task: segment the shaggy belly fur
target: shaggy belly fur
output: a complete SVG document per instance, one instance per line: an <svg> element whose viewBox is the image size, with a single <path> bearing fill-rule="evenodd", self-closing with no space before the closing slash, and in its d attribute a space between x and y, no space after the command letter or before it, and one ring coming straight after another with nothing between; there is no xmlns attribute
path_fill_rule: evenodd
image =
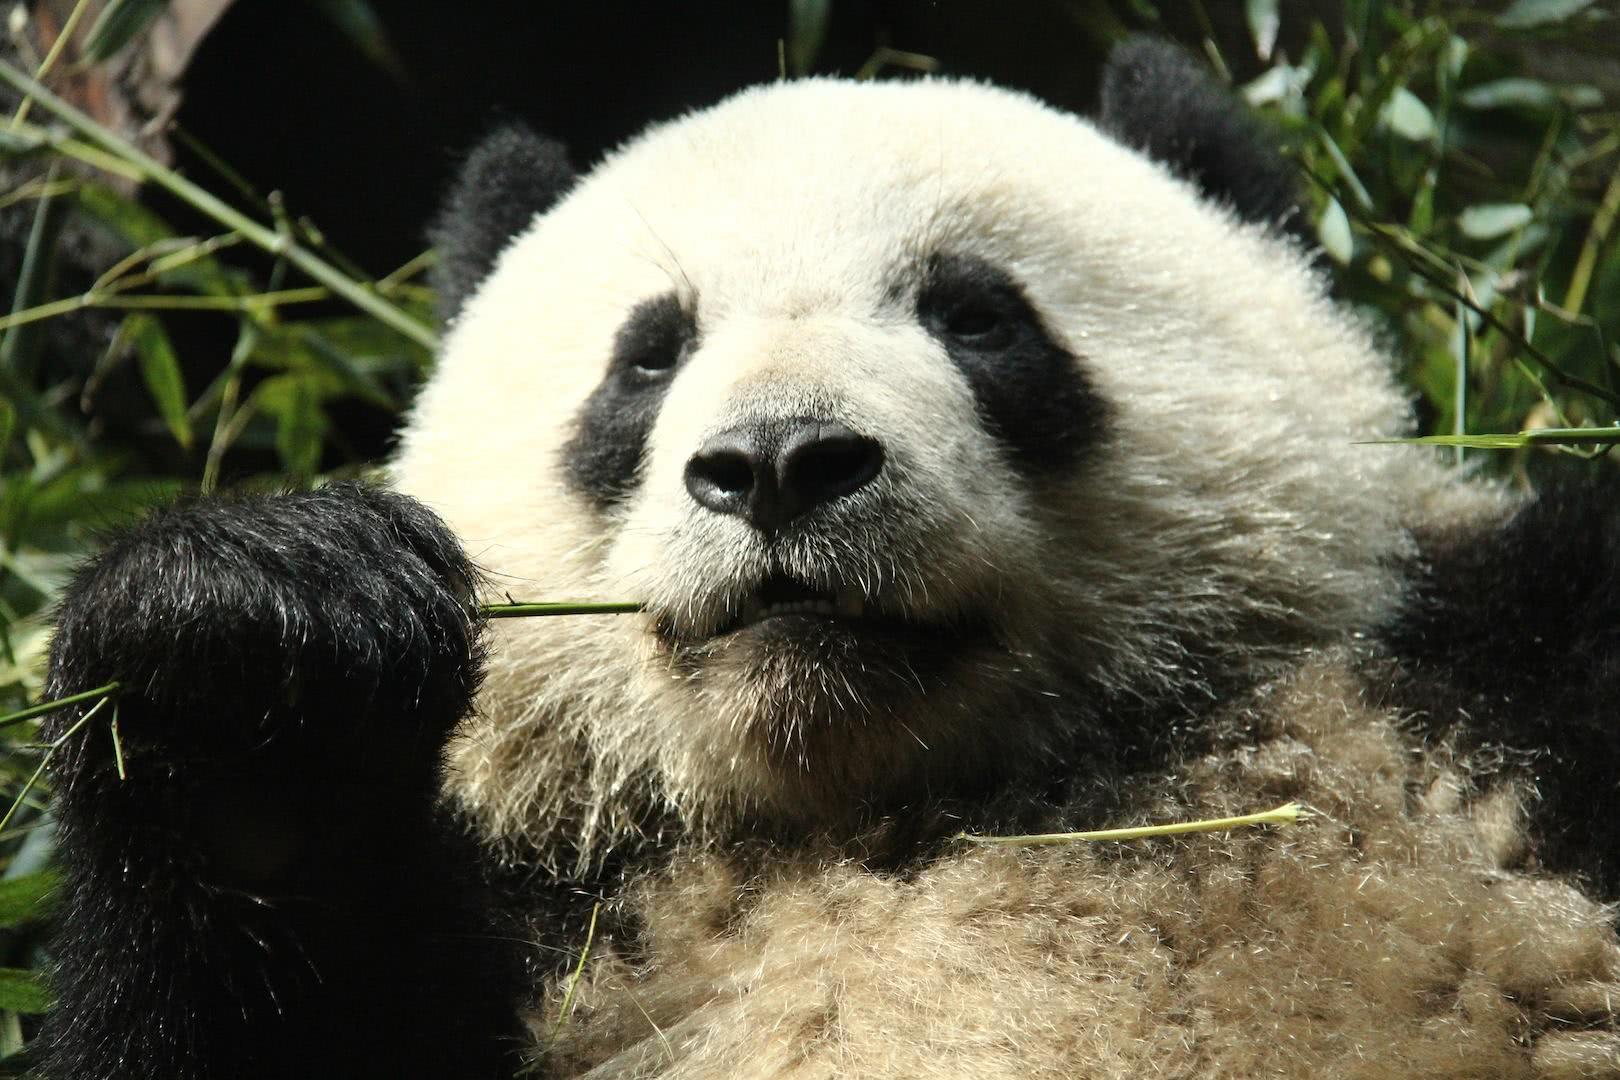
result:
<svg viewBox="0 0 1620 1080"><path fill-rule="evenodd" d="M839 855L778 857L763 875L721 852L688 852L620 900L643 929L633 947L597 939L571 995L568 978L550 989L532 1020L545 1066L559 1075L703 1077L1529 1077L1620 1076L1613 1001L1620 1001L1620 961L1610 912L1565 883L1530 875L1518 793L1509 785L1481 791L1464 762L1409 735L1395 712L1370 705L1354 665L1330 655L1228 709L1220 748L1140 782L1138 820L1165 821L1251 812L1294 799L1318 814L1294 827L1125 843L1014 849L959 848L907 875L875 873Z"/></svg>

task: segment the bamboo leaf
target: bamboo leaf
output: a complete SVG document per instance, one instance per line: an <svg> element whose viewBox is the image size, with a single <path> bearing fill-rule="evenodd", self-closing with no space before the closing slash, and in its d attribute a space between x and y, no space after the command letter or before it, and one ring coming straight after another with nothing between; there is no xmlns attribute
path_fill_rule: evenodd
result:
<svg viewBox="0 0 1620 1080"><path fill-rule="evenodd" d="M37 919L45 915L52 892L59 882L59 875L53 871L46 870L0 881L0 928L12 928Z"/></svg>
<svg viewBox="0 0 1620 1080"><path fill-rule="evenodd" d="M372 4L364 0L314 0L315 5L354 45L369 61L397 79L405 78L404 66L382 22Z"/></svg>
<svg viewBox="0 0 1620 1080"><path fill-rule="evenodd" d="M1467 108L1478 110L1519 107L1524 108L1545 108L1558 103L1559 96L1552 86L1539 80L1520 77L1509 77L1478 84L1463 91L1458 95L1458 101Z"/></svg>
<svg viewBox="0 0 1620 1080"><path fill-rule="evenodd" d="M1257 55L1263 61L1269 60L1273 53L1280 26L1279 4L1278 0L1246 0L1245 11L1248 24Z"/></svg>
<svg viewBox="0 0 1620 1080"><path fill-rule="evenodd" d="M1318 236L1325 251L1336 261L1347 265L1353 257L1353 239L1348 218L1338 200L1330 197L1318 225Z"/></svg>
<svg viewBox="0 0 1620 1080"><path fill-rule="evenodd" d="M162 419L172 435L183 448L191 449L194 437L187 411L187 397L180 364L169 338L160 321L154 316L137 315L129 317L133 325L128 334L137 353L143 378Z"/></svg>
<svg viewBox="0 0 1620 1080"><path fill-rule="evenodd" d="M303 374L286 374L267 379L255 392L253 400L257 408L274 417L277 421L276 448L287 470L302 478L311 478L318 469L327 421L321 405L324 393L316 380Z"/></svg>
<svg viewBox="0 0 1620 1080"><path fill-rule="evenodd" d="M1397 134L1411 141L1426 141L1434 138L1438 132L1432 113L1418 97L1405 87L1399 87L1394 90L1381 115L1381 121Z"/></svg>
<svg viewBox="0 0 1620 1080"><path fill-rule="evenodd" d="M1508 29L1527 29L1564 21L1592 6L1595 0L1515 0L1496 20L1497 27Z"/></svg>
<svg viewBox="0 0 1620 1080"><path fill-rule="evenodd" d="M87 34L83 48L83 59L92 64L106 60L121 50L167 8L167 0L109 0Z"/></svg>
<svg viewBox="0 0 1620 1080"><path fill-rule="evenodd" d="M51 1002L50 994L42 978L34 973L26 970L13 968L0 968L0 1010L28 1014L39 1014L47 1011Z"/></svg>
<svg viewBox="0 0 1620 1080"><path fill-rule="evenodd" d="M1474 239L1492 239L1514 231L1529 223L1534 216L1531 207L1520 203L1480 204L1468 207L1458 217L1458 228L1466 235Z"/></svg>

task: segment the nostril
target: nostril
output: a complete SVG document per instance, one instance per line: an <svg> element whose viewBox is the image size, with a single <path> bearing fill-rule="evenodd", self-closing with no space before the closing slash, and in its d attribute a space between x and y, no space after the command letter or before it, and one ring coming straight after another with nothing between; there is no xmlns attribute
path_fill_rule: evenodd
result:
<svg viewBox="0 0 1620 1080"><path fill-rule="evenodd" d="M805 505L815 505L849 494L871 482L881 470L883 459L882 446L875 440L861 436L840 425L816 425L793 441L783 454L781 478L782 487L797 494Z"/></svg>
<svg viewBox="0 0 1620 1080"><path fill-rule="evenodd" d="M687 463L684 474L685 487L698 504L716 513L735 515L747 513L755 502L770 494L760 487L772 487L767 458L752 433L742 429L734 429L711 437Z"/></svg>
<svg viewBox="0 0 1620 1080"><path fill-rule="evenodd" d="M722 452L696 457L690 461L687 468L689 483L693 480L711 487L719 492L730 495L746 495L754 485L753 465L747 457L740 453L728 453Z"/></svg>

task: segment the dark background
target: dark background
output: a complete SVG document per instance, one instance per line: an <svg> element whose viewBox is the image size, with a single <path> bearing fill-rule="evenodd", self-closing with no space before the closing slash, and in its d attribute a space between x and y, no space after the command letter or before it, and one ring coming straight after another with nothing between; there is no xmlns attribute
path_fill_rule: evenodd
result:
<svg viewBox="0 0 1620 1080"><path fill-rule="evenodd" d="M459 151L500 118L519 118L567 143L582 167L648 124L715 102L741 87L779 77L779 43L793 34L787 0L569 4L468 0L457 3L373 2L382 53L369 56L314 4L285 0L238 0L203 41L186 74L179 124L251 180L281 189L293 213L310 215L346 253L372 272L383 273L422 250L422 229ZM1240 3L1212 3L1200 19L1196 3L1161 3L1156 21L1133 13L1131 5L1069 0L937 0L835 0L809 72L854 75L881 45L933 57L943 74L973 77L1026 89L1055 104L1085 112L1094 102L1098 71L1112 39L1144 28L1196 43L1210 31L1240 80L1260 72ZM1279 48L1294 48L1315 19L1337 25L1337 3L1288 3Z"/></svg>

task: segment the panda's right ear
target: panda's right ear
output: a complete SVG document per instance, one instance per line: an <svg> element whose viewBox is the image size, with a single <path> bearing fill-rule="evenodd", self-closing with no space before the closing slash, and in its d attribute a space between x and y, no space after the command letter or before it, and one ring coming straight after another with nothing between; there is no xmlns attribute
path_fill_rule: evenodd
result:
<svg viewBox="0 0 1620 1080"><path fill-rule="evenodd" d="M427 234L438 254L431 280L437 294L437 312L441 321L448 324L488 275L501 251L540 214L550 209L573 185L577 177L563 144L543 136L520 124L509 123L492 130L467 154Z"/></svg>

